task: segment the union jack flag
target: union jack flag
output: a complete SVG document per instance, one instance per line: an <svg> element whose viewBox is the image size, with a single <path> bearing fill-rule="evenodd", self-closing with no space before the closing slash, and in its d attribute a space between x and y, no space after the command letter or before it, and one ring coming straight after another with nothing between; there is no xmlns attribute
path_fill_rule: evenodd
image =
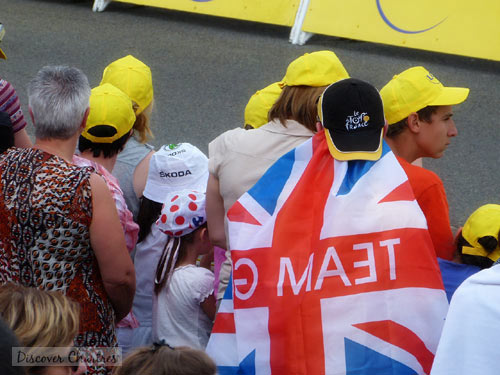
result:
<svg viewBox="0 0 500 375"><path fill-rule="evenodd" d="M207 350L218 365L219 374L307 374L388 375L429 374L448 305L433 247L425 218L415 199L406 175L386 143L379 161L337 161L330 156L324 134L320 132L310 140L280 158L251 189L228 210L229 242L233 264L232 280L219 309Z"/></svg>

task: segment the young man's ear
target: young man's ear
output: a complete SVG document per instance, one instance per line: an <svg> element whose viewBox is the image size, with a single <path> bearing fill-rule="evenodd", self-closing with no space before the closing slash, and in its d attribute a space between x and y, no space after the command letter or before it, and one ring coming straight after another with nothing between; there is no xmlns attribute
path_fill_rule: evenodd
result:
<svg viewBox="0 0 500 375"><path fill-rule="evenodd" d="M386 119L385 122L383 130L383 137L384 139L387 133L388 127L388 123Z"/></svg>
<svg viewBox="0 0 500 375"><path fill-rule="evenodd" d="M316 132L320 132L324 128L320 121L317 121L316 124Z"/></svg>
<svg viewBox="0 0 500 375"><path fill-rule="evenodd" d="M415 112L414 112L410 114L407 119L407 123L409 130L413 133L419 133L420 129L420 120L417 113Z"/></svg>

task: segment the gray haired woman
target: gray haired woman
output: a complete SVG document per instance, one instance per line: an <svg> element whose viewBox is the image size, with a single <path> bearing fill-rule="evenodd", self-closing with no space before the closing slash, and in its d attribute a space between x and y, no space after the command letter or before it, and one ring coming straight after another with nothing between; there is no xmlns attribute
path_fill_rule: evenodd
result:
<svg viewBox="0 0 500 375"><path fill-rule="evenodd" d="M11 282L50 291L57 290L79 302L81 308L80 329L75 339L75 346L104 347L116 346L115 319L121 320L130 310L135 288L135 274L132 262L126 248L124 236L113 199L103 179L88 168L80 168L71 163L80 133L84 128L88 114L90 90L87 78L79 69L62 66L47 66L40 70L30 83L28 91L30 112L34 125L36 140L33 147L25 149L11 148L0 156L0 218L0 284ZM104 366L89 366L89 374L105 374L109 372Z"/></svg>

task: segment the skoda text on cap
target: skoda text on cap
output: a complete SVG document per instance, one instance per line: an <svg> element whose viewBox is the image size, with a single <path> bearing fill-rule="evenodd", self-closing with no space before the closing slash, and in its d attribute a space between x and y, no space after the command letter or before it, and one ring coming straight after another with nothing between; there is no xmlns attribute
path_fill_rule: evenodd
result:
<svg viewBox="0 0 500 375"><path fill-rule="evenodd" d="M420 66L410 68L395 76L380 91L384 106L385 115L389 125L396 123L408 117L411 113L416 112L428 106L443 106L459 104L466 100L469 93L469 88L451 87L446 87L433 75L427 70Z"/></svg>
<svg viewBox="0 0 500 375"><path fill-rule="evenodd" d="M185 189L190 189L202 192L205 192L209 174L208 169L208 159L205 154L192 144L188 143L180 143L178 144L171 144L162 146L158 151L153 154L150 160L147 180L143 195L147 198L159 203L164 203L165 198L170 192Z"/></svg>
<svg viewBox="0 0 500 375"><path fill-rule="evenodd" d="M325 134L331 155L338 160L377 160L381 157L383 144L383 130L385 123L382 101L379 93L371 84L357 79L349 78L337 82L326 88L318 103L318 114L321 122L325 129Z"/></svg>

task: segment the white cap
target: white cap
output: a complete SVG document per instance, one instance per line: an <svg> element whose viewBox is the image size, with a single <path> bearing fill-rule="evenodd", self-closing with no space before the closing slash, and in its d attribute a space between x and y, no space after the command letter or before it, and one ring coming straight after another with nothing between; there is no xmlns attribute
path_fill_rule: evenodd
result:
<svg viewBox="0 0 500 375"><path fill-rule="evenodd" d="M209 174L208 169L208 157L196 147L188 143L180 143L178 144L171 144L162 146L158 151L153 154L150 160L147 182L143 194L145 197L159 203L164 203L170 192L187 189L202 192L206 192L206 188Z"/></svg>

